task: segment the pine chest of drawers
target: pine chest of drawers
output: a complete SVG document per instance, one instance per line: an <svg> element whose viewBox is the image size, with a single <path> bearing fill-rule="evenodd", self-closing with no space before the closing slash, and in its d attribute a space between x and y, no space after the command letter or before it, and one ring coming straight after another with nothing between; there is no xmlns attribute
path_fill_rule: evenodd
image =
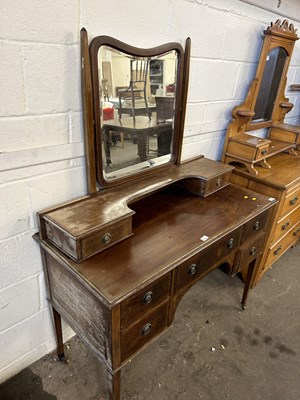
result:
<svg viewBox="0 0 300 400"><path fill-rule="evenodd" d="M260 264L254 284L257 283L262 276L273 264L277 260L291 247L296 244L300 236L300 157L287 154L279 154L267 160L272 168L268 169L258 167L258 176L236 169L231 177L231 182L241 186L246 187L262 194L278 199L278 204L274 207L267 233L267 237Z"/></svg>

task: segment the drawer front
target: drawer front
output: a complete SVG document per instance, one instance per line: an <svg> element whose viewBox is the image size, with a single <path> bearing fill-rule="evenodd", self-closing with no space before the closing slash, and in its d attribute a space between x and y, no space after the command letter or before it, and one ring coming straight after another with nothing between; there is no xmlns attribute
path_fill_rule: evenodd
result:
<svg viewBox="0 0 300 400"><path fill-rule="evenodd" d="M216 260L217 263L231 253L237 250L240 245L243 227L242 225L241 227L232 232L221 239L215 244L214 248Z"/></svg>
<svg viewBox="0 0 300 400"><path fill-rule="evenodd" d="M266 211L265 212L257 216L246 223L245 226L243 236L243 242L247 240L251 237L258 234L263 231L264 231L268 217L268 213L270 212Z"/></svg>
<svg viewBox="0 0 300 400"><path fill-rule="evenodd" d="M266 233L262 232L260 234L253 239L242 245L240 249L237 253L233 269L233 273L237 273L241 271L243 268L247 266L254 260L259 256L262 250L265 238L265 234Z"/></svg>
<svg viewBox="0 0 300 400"><path fill-rule="evenodd" d="M262 146L257 149L256 157L255 158L256 160L259 159L266 157L268 154L269 149L269 145L264 145L266 146Z"/></svg>
<svg viewBox="0 0 300 400"><path fill-rule="evenodd" d="M189 260L183 263L179 266L177 270L176 285L176 290L179 290L185 287L194 282L210 270L214 266L215 262L215 248L211 249L205 250L199 254L190 258Z"/></svg>
<svg viewBox="0 0 300 400"><path fill-rule="evenodd" d="M205 197L228 185L230 178L231 174L231 170L226 172L225 172L218 175L209 179L199 178L191 178L185 179L179 182L179 185L186 190L192 193Z"/></svg>
<svg viewBox="0 0 300 400"><path fill-rule="evenodd" d="M141 320L134 325L129 328L121 333L121 362L123 362L129 358L137 351L152 339L164 330L167 326L167 320L168 302L151 314Z"/></svg>
<svg viewBox="0 0 300 400"><path fill-rule="evenodd" d="M265 269L275 262L285 251L300 238L300 223L299 223L285 236L277 243L269 249L267 260L265 264Z"/></svg>
<svg viewBox="0 0 300 400"><path fill-rule="evenodd" d="M121 304L121 326L125 327L131 324L143 316L147 313L151 312L152 309L169 296L171 279L171 272L165 276L144 288L137 293Z"/></svg>
<svg viewBox="0 0 300 400"><path fill-rule="evenodd" d="M276 227L273 238L272 242L275 243L279 240L281 236L282 236L287 232L296 224L300 221L300 207L299 207L291 213L286 216L276 223Z"/></svg>
<svg viewBox="0 0 300 400"><path fill-rule="evenodd" d="M212 193L228 185L231 174L231 171L228 172L213 178L206 181L202 188L202 192L201 193L205 196L207 196Z"/></svg>
<svg viewBox="0 0 300 400"><path fill-rule="evenodd" d="M282 207L281 216L285 215L286 213L290 212L298 207L300 203L300 188L298 188L286 196Z"/></svg>
<svg viewBox="0 0 300 400"><path fill-rule="evenodd" d="M131 217L118 221L119 222L109 225L103 229L92 235L83 239L81 244L82 248L82 255L81 259L85 259L107 248L131 235L132 231L132 223Z"/></svg>

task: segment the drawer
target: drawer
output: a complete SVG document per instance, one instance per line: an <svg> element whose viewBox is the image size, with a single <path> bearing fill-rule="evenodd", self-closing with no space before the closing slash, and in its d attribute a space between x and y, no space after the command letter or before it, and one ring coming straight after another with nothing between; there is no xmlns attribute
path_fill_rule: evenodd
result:
<svg viewBox="0 0 300 400"><path fill-rule="evenodd" d="M126 218L105 226L90 235L85 237L81 236L77 237L73 237L60 227L45 217L45 224L47 239L67 255L76 261L79 262L90 257L95 254L113 245L126 238L132 234L132 218L130 217Z"/></svg>
<svg viewBox="0 0 300 400"><path fill-rule="evenodd" d="M161 302L169 296L171 279L171 273L170 273L151 284L132 296L121 304L121 327L125 327L131 324L143 316L148 313Z"/></svg>
<svg viewBox="0 0 300 400"><path fill-rule="evenodd" d="M129 358L152 339L164 330L167 326L167 321L168 303L166 302L163 306L159 307L156 311L139 321L128 329L121 333L121 362L123 362Z"/></svg>
<svg viewBox="0 0 300 400"><path fill-rule="evenodd" d="M269 145L264 145L266 146L262 146L257 149L255 160L257 160L263 158L267 156L269 151Z"/></svg>
<svg viewBox="0 0 300 400"><path fill-rule="evenodd" d="M298 207L300 203L300 189L298 186L298 188L286 196L284 200L281 212L281 216L285 215L286 213L290 212Z"/></svg>
<svg viewBox="0 0 300 400"><path fill-rule="evenodd" d="M218 241L213 247L215 254L216 263L217 263L234 251L236 251L239 247L241 241L243 226L242 226L237 229L229 234L228 234Z"/></svg>
<svg viewBox="0 0 300 400"><path fill-rule="evenodd" d="M82 239L82 259L85 259L107 248L129 236L132 232L132 222L131 217L120 220L115 223L111 224L100 230L96 233L86 238Z"/></svg>
<svg viewBox="0 0 300 400"><path fill-rule="evenodd" d="M247 240L254 235L258 234L263 231L265 230L265 228L269 213L269 211L265 211L265 212L257 216L246 223L245 226L243 236L243 242Z"/></svg>
<svg viewBox="0 0 300 400"><path fill-rule="evenodd" d="M178 182L178 185L184 189L192 193L205 197L223 188L228 185L230 180L231 174L233 167L227 165L230 169L225 172L217 174L209 178L199 177L201 178L190 178L184 179ZM213 172L214 165L212 169Z"/></svg>
<svg viewBox="0 0 300 400"><path fill-rule="evenodd" d="M213 267L215 263L215 249L213 245L213 249L205 250L192 257L187 261L181 264L177 269L177 274L175 288L176 286L176 291L181 289L196 281L199 278L209 271Z"/></svg>
<svg viewBox="0 0 300 400"><path fill-rule="evenodd" d="M280 238L282 236L288 231L296 224L300 221L300 207L294 210L294 211L278 221L276 224L275 232L274 233L272 243L276 243Z"/></svg>
<svg viewBox="0 0 300 400"><path fill-rule="evenodd" d="M281 240L270 248L268 254L264 269L265 269L271 265L291 246L300 238L300 223L299 223L293 227Z"/></svg>
<svg viewBox="0 0 300 400"><path fill-rule="evenodd" d="M200 193L205 197L226 186L229 184L229 180L231 175L231 171L226 173L210 179L205 181L204 179L202 182L201 189Z"/></svg>
<svg viewBox="0 0 300 400"><path fill-rule="evenodd" d="M232 273L235 274L239 272L245 267L246 267L261 254L265 238L265 234L264 232L260 232L260 234L253 239L249 241L248 241L240 247L240 249L237 253Z"/></svg>

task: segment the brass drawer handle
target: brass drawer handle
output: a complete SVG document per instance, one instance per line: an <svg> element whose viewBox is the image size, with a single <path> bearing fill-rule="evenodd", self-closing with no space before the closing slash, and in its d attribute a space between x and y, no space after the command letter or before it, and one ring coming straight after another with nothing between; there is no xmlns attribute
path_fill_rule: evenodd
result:
<svg viewBox="0 0 300 400"><path fill-rule="evenodd" d="M197 266L196 264L192 264L189 269L188 272L189 275L194 275L197 271Z"/></svg>
<svg viewBox="0 0 300 400"><path fill-rule="evenodd" d="M151 303L151 302L153 298L153 293L154 292L150 291L146 293L143 298L143 304L147 304Z"/></svg>
<svg viewBox="0 0 300 400"><path fill-rule="evenodd" d="M300 228L296 229L293 233L294 237L295 236L299 233L300 233Z"/></svg>
<svg viewBox="0 0 300 400"><path fill-rule="evenodd" d="M263 155L267 155L268 154L268 150L266 149L265 149L261 151L262 156Z"/></svg>
<svg viewBox="0 0 300 400"><path fill-rule="evenodd" d="M105 233L102 239L102 240L104 243L105 244L109 243L112 237L113 236L109 233Z"/></svg>
<svg viewBox="0 0 300 400"><path fill-rule="evenodd" d="M282 230L286 230L289 225L290 225L290 221L288 221L282 225Z"/></svg>
<svg viewBox="0 0 300 400"><path fill-rule="evenodd" d="M147 323L143 328L141 332L141 335L144 336L145 336L150 333L151 329L152 329L152 325L151 323Z"/></svg>
<svg viewBox="0 0 300 400"><path fill-rule="evenodd" d="M260 229L260 221L256 221L254 225L253 226L253 230L257 231L258 230Z"/></svg>
<svg viewBox="0 0 300 400"><path fill-rule="evenodd" d="M290 205L294 205L298 200L298 195L295 195L290 201Z"/></svg>
<svg viewBox="0 0 300 400"><path fill-rule="evenodd" d="M235 242L234 238L230 238L227 244L227 247L230 248L230 249L234 247L235 243Z"/></svg>
<svg viewBox="0 0 300 400"><path fill-rule="evenodd" d="M282 250L282 246L281 245L274 251L274 255L278 255L281 250Z"/></svg>
<svg viewBox="0 0 300 400"><path fill-rule="evenodd" d="M256 254L256 247L253 246L250 250L249 253L251 256Z"/></svg>
<svg viewBox="0 0 300 400"><path fill-rule="evenodd" d="M222 181L220 178L216 180L216 186L219 187L221 186L222 182Z"/></svg>

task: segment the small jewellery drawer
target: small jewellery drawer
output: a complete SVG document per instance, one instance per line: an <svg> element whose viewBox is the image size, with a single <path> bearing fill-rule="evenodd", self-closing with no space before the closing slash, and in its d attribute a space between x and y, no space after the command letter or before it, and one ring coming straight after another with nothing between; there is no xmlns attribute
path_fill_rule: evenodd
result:
<svg viewBox="0 0 300 400"><path fill-rule="evenodd" d="M132 234L132 220L130 215L130 217L119 220L118 221L100 228L87 236L80 236L74 237L62 228L58 226L49 219L49 220L44 216L47 239L67 255L76 261L79 262L90 257L99 252L102 251L126 238Z"/></svg>
<svg viewBox="0 0 300 400"><path fill-rule="evenodd" d="M267 260L265 266L269 266L274 262L292 245L297 242L297 241L300 237L300 223L296 225L283 237L283 238L269 249Z"/></svg>
<svg viewBox="0 0 300 400"><path fill-rule="evenodd" d="M296 209L291 213L286 216L276 223L276 227L273 238L272 242L275 243L279 240L281 236L282 236L286 233L299 221L300 221L300 207Z"/></svg>
<svg viewBox="0 0 300 400"><path fill-rule="evenodd" d="M164 330L167 326L167 319L168 303L166 302L163 306L159 307L156 311L145 317L129 328L121 333L121 362L122 362L129 358L137 351L148 342L153 338Z"/></svg>
<svg viewBox="0 0 300 400"><path fill-rule="evenodd" d="M269 151L269 145L264 145L266 146L262 146L258 148L257 149L255 160L257 160L263 158L267 156Z"/></svg>
<svg viewBox="0 0 300 400"><path fill-rule="evenodd" d="M245 226L243 236L243 242L247 240L254 235L258 234L262 231L264 230L268 216L268 211L263 212L265 213L260 214L246 223Z"/></svg>
<svg viewBox="0 0 300 400"><path fill-rule="evenodd" d="M242 245L237 253L234 265L233 272L233 273L237 273L241 271L244 267L248 266L251 262L259 256L263 247L265 237L265 233L261 232L258 236Z"/></svg>
<svg viewBox="0 0 300 400"><path fill-rule="evenodd" d="M221 239L215 244L214 248L216 260L217 263L223 259L225 257L234 251L238 249L239 246L241 241L242 231L243 227L242 226L240 227L234 231L228 234Z"/></svg>
<svg viewBox="0 0 300 400"><path fill-rule="evenodd" d="M111 224L100 230L96 233L88 237L82 239L82 259L87 258L105 249L131 235L132 229L131 222L131 218L125 218L127 219L120 220L116 223Z"/></svg>
<svg viewBox="0 0 300 400"><path fill-rule="evenodd" d="M281 212L281 216L285 215L288 212L290 212L298 207L300 203L300 188L298 188L286 196L283 204Z"/></svg>
<svg viewBox="0 0 300 400"><path fill-rule="evenodd" d="M211 269L215 262L214 253L214 249L208 249L210 250L205 250L195 256L192 257L188 260L184 262L179 266L177 270L176 287L176 291L181 289L186 286L192 283Z"/></svg>
<svg viewBox="0 0 300 400"><path fill-rule="evenodd" d="M229 180L231 175L231 171L226 173L225 173L218 176L210 179L206 181L203 180L203 182L201 188L201 194L204 196L208 196L209 194L213 193L218 190L229 184Z"/></svg>
<svg viewBox="0 0 300 400"><path fill-rule="evenodd" d="M125 327L131 324L140 318L147 313L148 313L156 306L166 298L168 297L170 291L171 273L169 273L160 279L149 285L132 296L121 304L121 326Z"/></svg>

